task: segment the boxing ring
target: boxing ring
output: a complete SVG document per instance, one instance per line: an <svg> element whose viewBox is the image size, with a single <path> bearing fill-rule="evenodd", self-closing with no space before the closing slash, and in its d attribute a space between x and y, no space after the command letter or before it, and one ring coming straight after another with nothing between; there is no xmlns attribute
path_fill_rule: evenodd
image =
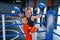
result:
<svg viewBox="0 0 60 40"><path fill-rule="evenodd" d="M18 13L20 12L13 14L11 13L11 9L10 11L9 9L10 13L3 13L6 11L3 11L0 15L1 19L0 23L1 21L0 27L1 31L0 29L1 35L0 33L1 37L0 35L1 40L24 40L24 32L22 28L22 23L19 21L22 20L18 17ZM56 36L60 37L59 33L58 35L55 29L54 31L54 26L60 26L60 24L58 24L54 22L55 18L55 17L60 16L60 15L55 15L55 11L53 10L49 10L45 15L43 12L42 16L43 15L47 16L47 21L38 23L34 23L38 26L37 27L39 26L36 24L45 24L46 26L46 28L42 30L42 28L40 28L37 32L38 37L37 35L37 40L55 40L54 37L55 34ZM19 7L21 5L16 5L12 6L12 4L10 8L13 7L18 6ZM44 39L42 36L42 39L39 37L38 36L39 36L43 35L44 33ZM10 18L8 22L8 17L12 18L11 19L10 21ZM33 14L31 15L35 15L35 16L40 14ZM41 9L43 7L45 7L41 5ZM42 13L42 10L45 8L43 8L40 13ZM40 5L37 6L40 8ZM4 7L6 4L3 6ZM15 8L14 10L16 10ZM8 3L8 5L9 5L9 4ZM1 5L0 4L0 6L1 6ZM3 8L3 10L4 10L4 9ZM1 9L1 11L2 11L2 10ZM14 12L14 11L13 10L13 12ZM15 18L16 17L18 18ZM6 18L7 18L7 19L6 20ZM7 22L7 23L6 24L6 22ZM10 22L11 22L11 23L10 24ZM21 38L23 39L20 39Z"/></svg>
<svg viewBox="0 0 60 40"><path fill-rule="evenodd" d="M1 26L2 26L2 30L0 30L1 31L3 30L3 36L0 36L0 38L3 38L4 40L6 40L6 37L11 37L11 36L15 36L12 39L9 40L14 40L14 39L17 39L18 37L23 35L24 36L24 33L22 29L22 24L17 22L19 22L19 20L17 21L17 20L14 20L15 21L11 20L11 21L9 21L10 23L11 21L16 22L16 23L13 24L5 24L5 16L9 14L1 14L2 15L2 25L0 25L0 28L1 28ZM19 33L19 31L16 30L11 30L11 29L6 30L5 27L7 27L7 26L18 26L22 32L22 33ZM38 31L38 33L43 33L43 32L47 32L48 33L49 32L49 29L52 29L53 27L52 28L49 28L49 29L47 28L48 30L45 29L45 30ZM16 32L13 34L6 35L5 31L9 31L9 32ZM54 30L52 34L56 35L60 37L60 35L56 33ZM55 22L54 25L60 26L60 24L56 24ZM54 15L54 16L60 16L60 15L54 15L53 13L52 15ZM35 24L43 24L43 23L35 23ZM47 36L51 34L45 35ZM46 40L50 40L46 38ZM46 14L43 14L43 15L46 15ZM50 30L50 32L52 31ZM11 15L10 15L11 16ZM15 15L14 15L15 16ZM7 21L8 22L8 21ZM17 24L16 23L17 23ZM48 31L48 32L47 31ZM52 37L53 38L53 37Z"/></svg>

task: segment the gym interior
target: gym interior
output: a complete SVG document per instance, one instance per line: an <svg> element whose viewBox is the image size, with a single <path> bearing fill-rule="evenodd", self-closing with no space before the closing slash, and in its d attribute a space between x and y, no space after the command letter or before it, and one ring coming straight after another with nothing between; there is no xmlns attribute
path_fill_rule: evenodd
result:
<svg viewBox="0 0 60 40"><path fill-rule="evenodd" d="M32 11L32 15L35 16L39 15L41 12L42 14L41 18L39 18L35 19L34 24L34 26L38 28L38 31L34 32L32 36L32 40L60 40L60 0L0 0L0 40L25 40L25 34L23 28L23 23L22 25L21 18L19 16L19 12L20 12L24 15L25 15L25 11L27 10L24 10L28 7L30 7ZM17 11L17 9L18 9L18 10Z"/></svg>

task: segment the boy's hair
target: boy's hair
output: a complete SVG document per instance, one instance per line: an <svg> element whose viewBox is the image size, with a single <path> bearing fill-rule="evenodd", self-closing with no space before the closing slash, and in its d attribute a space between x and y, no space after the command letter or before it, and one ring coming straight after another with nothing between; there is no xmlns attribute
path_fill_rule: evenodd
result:
<svg viewBox="0 0 60 40"><path fill-rule="evenodd" d="M22 16L22 18L26 18L26 16Z"/></svg>
<svg viewBox="0 0 60 40"><path fill-rule="evenodd" d="M22 19L25 18L27 19L26 16L23 16Z"/></svg>
<svg viewBox="0 0 60 40"><path fill-rule="evenodd" d="M25 14L27 10L30 10L32 14L32 11L31 7L27 7L25 10Z"/></svg>
<svg viewBox="0 0 60 40"><path fill-rule="evenodd" d="M31 10L31 7L27 7L26 10Z"/></svg>

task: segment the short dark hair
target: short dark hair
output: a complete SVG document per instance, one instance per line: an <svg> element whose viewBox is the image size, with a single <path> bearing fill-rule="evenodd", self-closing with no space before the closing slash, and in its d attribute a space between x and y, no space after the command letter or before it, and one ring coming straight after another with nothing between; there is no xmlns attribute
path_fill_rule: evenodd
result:
<svg viewBox="0 0 60 40"><path fill-rule="evenodd" d="M22 16L22 18L26 18L26 16Z"/></svg>

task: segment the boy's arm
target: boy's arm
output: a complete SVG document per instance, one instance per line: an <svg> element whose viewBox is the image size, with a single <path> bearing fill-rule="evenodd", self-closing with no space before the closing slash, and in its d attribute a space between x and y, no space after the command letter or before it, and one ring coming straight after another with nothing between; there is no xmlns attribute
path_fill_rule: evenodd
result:
<svg viewBox="0 0 60 40"><path fill-rule="evenodd" d="M41 18L42 16L42 14L40 14L36 16L32 16L31 20L34 21L34 19Z"/></svg>

